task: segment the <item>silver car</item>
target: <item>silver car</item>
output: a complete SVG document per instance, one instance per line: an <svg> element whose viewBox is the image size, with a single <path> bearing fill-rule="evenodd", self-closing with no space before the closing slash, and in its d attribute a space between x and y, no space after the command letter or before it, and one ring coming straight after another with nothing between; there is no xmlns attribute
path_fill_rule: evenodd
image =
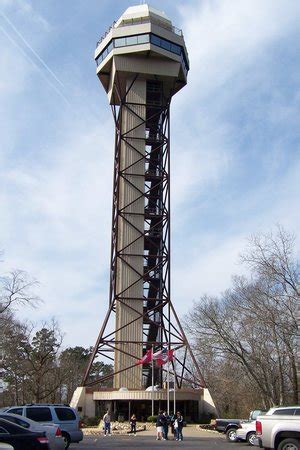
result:
<svg viewBox="0 0 300 450"><path fill-rule="evenodd" d="M247 441L249 445L254 446L254 445L258 445L258 439L256 436L256 421L244 421L246 422L241 422L240 426L241 427L236 430L236 439L239 441Z"/></svg>
<svg viewBox="0 0 300 450"><path fill-rule="evenodd" d="M15 414L0 412L0 418L4 419L8 421L16 424L31 431L36 432L41 431L45 432L47 437L49 441L49 448L52 450L61 450L65 449L65 442L62 436L61 430L59 426L54 424L44 424L36 422L32 420ZM2 448L0 443L0 450ZM2 447L5 448L11 448L9 447Z"/></svg>

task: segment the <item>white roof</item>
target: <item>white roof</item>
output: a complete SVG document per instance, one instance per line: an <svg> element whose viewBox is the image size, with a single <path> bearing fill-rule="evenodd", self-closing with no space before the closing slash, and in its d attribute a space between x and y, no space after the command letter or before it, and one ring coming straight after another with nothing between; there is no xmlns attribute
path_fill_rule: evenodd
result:
<svg viewBox="0 0 300 450"><path fill-rule="evenodd" d="M171 25L171 21L170 20L163 11L158 10L147 4L144 4L140 5L132 6L126 9L126 10L119 19L116 23L115 26L116 28L123 20L127 20L137 18L153 16L157 16L161 21L164 21Z"/></svg>

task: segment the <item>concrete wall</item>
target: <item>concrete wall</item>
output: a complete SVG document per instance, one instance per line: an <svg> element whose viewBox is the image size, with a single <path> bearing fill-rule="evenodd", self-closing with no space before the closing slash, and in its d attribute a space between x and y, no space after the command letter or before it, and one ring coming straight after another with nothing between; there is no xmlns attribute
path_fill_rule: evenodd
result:
<svg viewBox="0 0 300 450"><path fill-rule="evenodd" d="M203 389L203 394L200 402L199 409L200 415L203 414L207 415L210 414L217 415L217 410L213 400L208 389L206 388Z"/></svg>
<svg viewBox="0 0 300 450"><path fill-rule="evenodd" d="M84 387L78 387L74 392L72 399L70 403L70 406L74 408L78 411L80 416L82 417L84 416L91 417L95 416L95 402L93 399L93 393L86 393L86 388Z"/></svg>
<svg viewBox="0 0 300 450"><path fill-rule="evenodd" d="M125 180L120 176L119 189L119 208L121 209L132 202L134 202L123 210L124 218L119 216L117 252L127 246L124 251L127 255L117 259L116 294L130 299L117 301L116 308L116 330L115 337L116 341L123 341L123 344L116 344L116 348L127 352L134 356L128 355L116 350L115 355L115 372L133 365L136 361L135 357L142 358L142 344L129 343L132 341L142 341L142 318L132 322L143 313L143 302L133 298L143 298L143 279L137 281L143 273L143 265L144 239L139 232L144 233L144 198L137 199L141 194L138 190L144 193L144 184L145 162L141 160L128 169L126 168L140 159L145 153L145 124L141 122L145 119L146 85L146 80L136 80L131 88L132 79L128 78L126 83L129 90L126 99L128 103L137 103L141 105L131 105L130 110L123 106L122 113L122 130L123 134L134 128L126 136L126 141L121 142L120 170L126 170ZM136 366L128 371L116 374L114 378L114 388L126 387L130 389L142 389L142 366ZM125 324L131 324L124 328L120 330ZM138 215L125 214L127 213L137 213ZM131 244L137 237L141 238ZM140 154L132 148L137 148ZM133 187L126 180L134 185ZM133 311L130 307L137 311Z"/></svg>

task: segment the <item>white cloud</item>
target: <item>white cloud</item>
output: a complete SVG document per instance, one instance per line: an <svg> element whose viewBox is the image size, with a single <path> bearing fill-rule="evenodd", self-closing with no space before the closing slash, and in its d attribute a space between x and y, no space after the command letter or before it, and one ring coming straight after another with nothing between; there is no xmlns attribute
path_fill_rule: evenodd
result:
<svg viewBox="0 0 300 450"><path fill-rule="evenodd" d="M298 1L292 0L279 0L275 3L271 0L250 0L242 2L238 0L219 0L215 1L199 1L189 6L188 5L181 9L181 13L183 20L183 26L191 63L190 84L193 84L194 89L199 89L197 98L205 97L220 86L224 86L227 80L235 74L240 73L260 57L268 45L280 39L298 28L300 13L300 5ZM243 73L245 78L248 73Z"/></svg>
<svg viewBox="0 0 300 450"><path fill-rule="evenodd" d="M188 304L205 293L216 294L230 286L232 274L245 271L236 263L250 233L269 231L276 223L280 223L288 229L297 233L300 222L299 209L292 206L297 204L300 194L297 172L300 168L299 153L299 138L296 121L299 114L299 94L290 83L294 81L295 61L289 60L283 84L273 76L280 71L281 59L276 48L283 52L290 36L297 32L297 25L300 15L300 3L293 1L272 2L223 0L195 2L185 5L180 10L183 20L182 25L190 57L191 67L187 85L174 101L173 108L172 166L173 250L172 264L173 272L173 298L179 311L184 313Z"/></svg>
<svg viewBox="0 0 300 450"><path fill-rule="evenodd" d="M204 292L216 294L230 285L231 275L242 270L237 264L237 257L251 231L265 231L278 222L297 232L300 220L297 204L299 196L297 155L291 155L289 136L296 137L295 128L299 98L295 92L288 102L279 86L274 86L271 72L279 67L275 57L266 58L269 48L294 31L300 6L298 2L246 1L224 0L188 2L182 10L182 26L187 42L191 63L188 85L176 96L172 105L171 153L172 225L173 232L172 255L173 282L172 293L176 308L181 315ZM41 282L40 293L46 303L38 310L21 312L35 320L57 316L66 334L66 344L93 345L107 307L113 159L113 123L103 91L99 102L100 114L92 99L94 92L86 89L93 74L86 75L74 47L74 64L63 68L72 75L72 107L66 110L57 96L41 79L39 74L20 54L17 64L13 49L2 36L4 47L0 60L3 69L0 74L1 133L4 151L0 153L1 172L0 183L0 245L5 251L5 262L1 268L17 267L27 270ZM34 45L39 44L38 30L45 29L40 38L46 49L51 43L51 31L38 17L28 25L26 37L32 44L30 27L34 28ZM31 15L29 3L17 2L16 17ZM264 173L266 181L251 185L251 178L259 170ZM262 135L266 125L271 128L272 137ZM250 91L263 93L261 104ZM23 106L26 118L23 123L18 112ZM247 152L244 146L252 138L252 148ZM260 122L263 126L259 142L257 126ZM13 6L6 0L8 14ZM244 108L252 111L250 116L245 115ZM42 139L34 139L41 133L45 133ZM237 121L244 115L243 126ZM265 145L264 156L259 153ZM246 167L249 160L254 167ZM273 130L280 129L279 137ZM22 138L27 151L23 151ZM269 61L272 66L266 71Z"/></svg>

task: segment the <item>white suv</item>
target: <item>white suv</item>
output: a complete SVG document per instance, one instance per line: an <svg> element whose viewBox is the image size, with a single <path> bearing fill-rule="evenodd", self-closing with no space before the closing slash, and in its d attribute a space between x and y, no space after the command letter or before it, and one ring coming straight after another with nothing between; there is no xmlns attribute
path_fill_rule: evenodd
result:
<svg viewBox="0 0 300 450"><path fill-rule="evenodd" d="M240 426L237 430L236 435L236 441L247 441L249 445L253 446L254 445L258 445L258 440L256 436L256 420L249 422L241 422ZM289 406L285 407L273 407L268 410L264 415L300 415L300 406Z"/></svg>
<svg viewBox="0 0 300 450"><path fill-rule="evenodd" d="M65 442L65 448L67 449L71 443L79 443L83 438L83 433L81 429L81 422L78 414L76 410L67 405L57 404L28 404L28 405L5 408L5 412L15 414L26 417L37 422L41 422L45 424L52 423L59 425Z"/></svg>

